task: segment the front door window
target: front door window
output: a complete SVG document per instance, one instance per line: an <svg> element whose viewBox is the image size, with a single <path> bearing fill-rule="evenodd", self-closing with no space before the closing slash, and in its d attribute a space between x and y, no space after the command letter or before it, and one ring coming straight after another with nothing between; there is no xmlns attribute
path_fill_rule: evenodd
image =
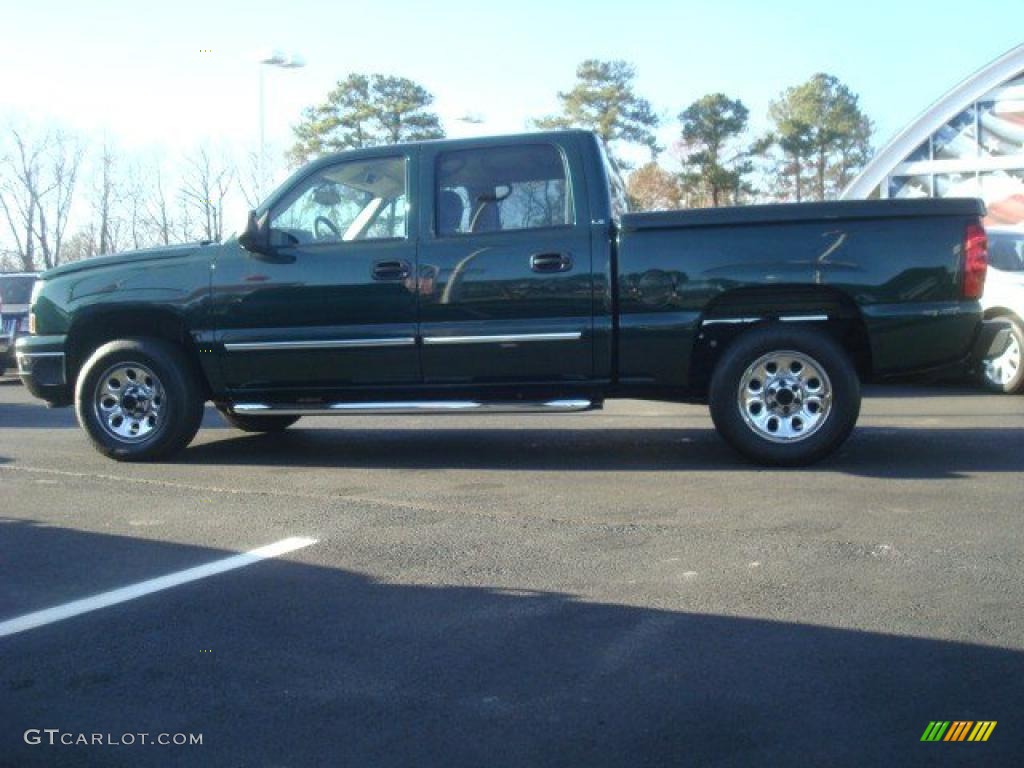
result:
<svg viewBox="0 0 1024 768"><path fill-rule="evenodd" d="M275 207L270 219L270 225L275 245L283 246L406 238L407 191L406 186L406 164L404 158L375 158L346 162L325 168L302 183Z"/></svg>

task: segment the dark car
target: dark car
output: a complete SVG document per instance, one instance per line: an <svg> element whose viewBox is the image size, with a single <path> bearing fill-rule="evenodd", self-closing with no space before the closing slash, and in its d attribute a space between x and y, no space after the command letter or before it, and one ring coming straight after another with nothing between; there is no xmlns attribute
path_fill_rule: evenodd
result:
<svg viewBox="0 0 1024 768"><path fill-rule="evenodd" d="M17 272L15 273L0 273L0 374L15 364L15 342L18 336L27 334L29 330L29 311L32 289L37 277L37 273L29 272Z"/></svg>

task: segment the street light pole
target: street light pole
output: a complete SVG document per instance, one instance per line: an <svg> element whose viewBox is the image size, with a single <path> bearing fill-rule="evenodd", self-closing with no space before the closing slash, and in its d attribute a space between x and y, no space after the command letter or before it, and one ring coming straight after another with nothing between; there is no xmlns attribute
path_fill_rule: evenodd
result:
<svg viewBox="0 0 1024 768"><path fill-rule="evenodd" d="M279 50L275 49L259 55L259 151L257 162L257 197L261 199L266 183L266 150L265 127L265 82L264 67L272 66L284 69L297 69L305 66L305 60L301 55L294 53L287 55Z"/></svg>

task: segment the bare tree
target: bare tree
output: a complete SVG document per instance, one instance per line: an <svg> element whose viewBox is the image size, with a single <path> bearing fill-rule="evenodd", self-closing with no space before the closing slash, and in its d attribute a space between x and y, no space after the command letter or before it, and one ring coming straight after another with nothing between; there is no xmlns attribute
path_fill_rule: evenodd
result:
<svg viewBox="0 0 1024 768"><path fill-rule="evenodd" d="M93 202L94 220L97 231L96 254L101 255L117 251L120 228L118 217L119 190L115 178L118 168L118 160L111 144L105 139L102 146L94 181L94 197Z"/></svg>
<svg viewBox="0 0 1024 768"><path fill-rule="evenodd" d="M237 183L239 191L244 199L248 209L255 209L261 201L261 170L258 152L247 152L237 175ZM264 162L263 174L268 175Z"/></svg>
<svg viewBox="0 0 1024 768"><path fill-rule="evenodd" d="M69 236L63 250L63 258L65 262L74 262L97 255L96 250L96 236L95 227L90 223L84 227L76 231Z"/></svg>
<svg viewBox="0 0 1024 768"><path fill-rule="evenodd" d="M20 255L15 251L10 250L6 248L0 248L0 272L11 271L16 271L22 269L22 265Z"/></svg>
<svg viewBox="0 0 1024 768"><path fill-rule="evenodd" d="M146 214L155 233L157 244L170 245L172 241L174 223L164 177L163 169L158 162L153 169L153 183L146 201Z"/></svg>
<svg viewBox="0 0 1024 768"><path fill-rule="evenodd" d="M177 197L178 213L174 220L173 239L177 242L191 242L199 239L196 230L196 226L193 220L191 201L185 195L180 189Z"/></svg>
<svg viewBox="0 0 1024 768"><path fill-rule="evenodd" d="M22 269L33 270L38 266L37 255L47 269L56 266L62 262L62 247L74 197L83 150L79 142L61 130L48 130L35 136L24 130L12 126L9 130L9 147L0 159L0 205Z"/></svg>
<svg viewBox="0 0 1024 768"><path fill-rule="evenodd" d="M249 153L237 167L228 154L201 147L170 168L159 161L122 153L106 138L93 151L86 168L83 142L57 127L33 132L15 126L0 132L0 261L6 269L15 266L25 270L54 267L65 261L116 252L123 247L138 248L199 239L216 240L223 238L225 212L234 209L243 197L252 208L260 202L256 199L258 165L255 154ZM78 201L83 176L85 199L79 208Z"/></svg>
<svg viewBox="0 0 1024 768"><path fill-rule="evenodd" d="M38 227L37 214L42 172L42 157L46 145L40 141L33 141L17 128L11 126L9 133L12 144L2 157L2 175L0 179L0 204L14 245L21 262L22 269L30 271L35 269L35 250Z"/></svg>
<svg viewBox="0 0 1024 768"><path fill-rule="evenodd" d="M140 160L136 158L129 161L122 196L122 207L132 247L137 250L154 244L154 231L148 210L148 204L154 194L148 181L149 174Z"/></svg>
<svg viewBox="0 0 1024 768"><path fill-rule="evenodd" d="M39 209L39 243L45 265L49 269L63 262L63 246L84 151L82 143L60 130L52 135L47 159L49 170L47 186L42 192L37 202Z"/></svg>
<svg viewBox="0 0 1024 768"><path fill-rule="evenodd" d="M235 176L234 170L222 157L214 158L208 148L200 147L194 156L186 160L186 170L182 188L182 197L186 208L191 210L197 217L202 239L219 242L223 234L223 221L225 201L229 196Z"/></svg>

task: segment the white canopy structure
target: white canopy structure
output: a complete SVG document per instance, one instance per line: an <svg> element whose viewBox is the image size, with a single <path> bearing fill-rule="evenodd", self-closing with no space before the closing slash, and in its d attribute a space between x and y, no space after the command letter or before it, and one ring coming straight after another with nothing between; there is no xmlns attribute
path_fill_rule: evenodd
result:
<svg viewBox="0 0 1024 768"><path fill-rule="evenodd" d="M884 146L843 192L842 199L932 197L982 197L990 210L986 224L1012 225L1024 224L1024 45L1019 45L963 81L930 107Z"/></svg>

